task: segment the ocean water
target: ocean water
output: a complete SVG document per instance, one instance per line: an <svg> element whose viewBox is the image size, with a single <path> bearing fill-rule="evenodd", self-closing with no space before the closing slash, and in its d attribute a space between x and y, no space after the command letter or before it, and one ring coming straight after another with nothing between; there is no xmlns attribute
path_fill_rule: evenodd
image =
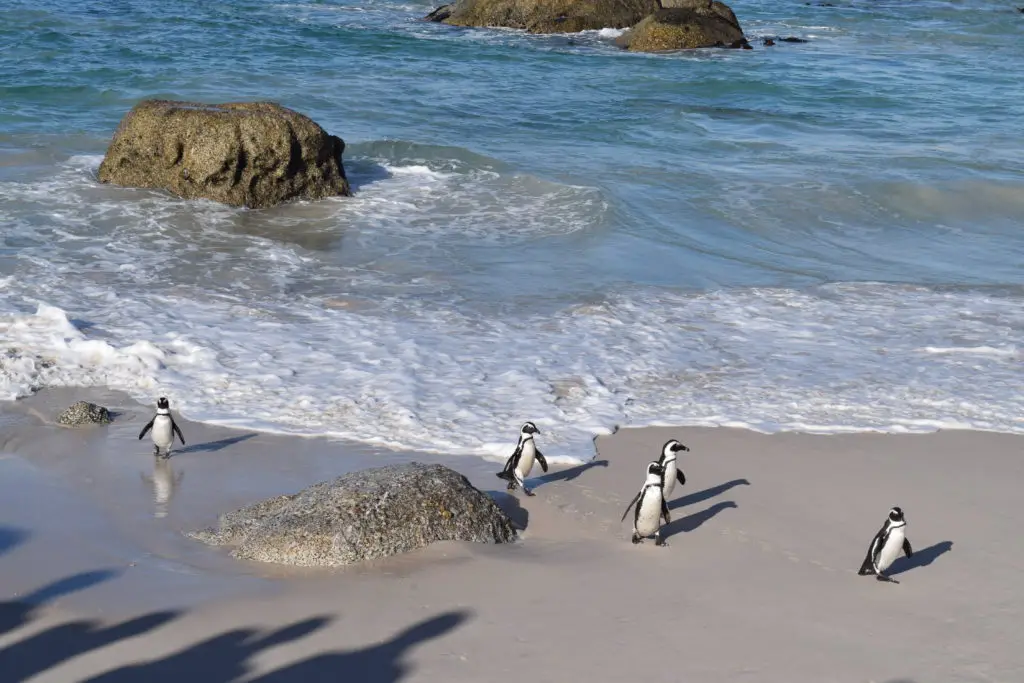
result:
<svg viewBox="0 0 1024 683"><path fill-rule="evenodd" d="M764 431L924 431L948 427L1024 432L1024 55L1020 40L1024 19L1010 2L835 0L833 8L789 0L738 0L731 4L755 48L636 56L613 47L614 30L537 37L510 30L462 29L418 21L433 5L420 0L93 2L7 0L0 9L0 400L12 400L45 385L106 385L149 403L162 394L190 418L256 429L333 436L376 444L496 458L507 454L524 419L538 423L541 447L554 463L592 458L594 436L618 427L651 424L743 426ZM97 183L95 174L113 129L132 105L144 96L219 101L270 99L303 112L346 141L345 164L356 196L253 212ZM765 36L798 36L810 42L762 47Z"/></svg>

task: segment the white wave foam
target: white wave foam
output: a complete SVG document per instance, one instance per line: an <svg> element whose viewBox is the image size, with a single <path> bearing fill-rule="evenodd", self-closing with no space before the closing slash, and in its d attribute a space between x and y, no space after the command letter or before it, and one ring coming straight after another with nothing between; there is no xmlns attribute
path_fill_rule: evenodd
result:
<svg viewBox="0 0 1024 683"><path fill-rule="evenodd" d="M966 347L923 347L925 352L933 354L959 354L1004 357L1015 357L1019 354L1017 348L1013 346L1005 347L996 347L985 345L980 346Z"/></svg>
<svg viewBox="0 0 1024 683"><path fill-rule="evenodd" d="M606 39L612 39L617 38L621 36L625 33L626 29L608 28L607 27L601 29L597 32L599 37Z"/></svg>
<svg viewBox="0 0 1024 683"><path fill-rule="evenodd" d="M883 312L899 304L904 318L933 320L938 297L886 287L845 289L833 287L816 295L780 290L758 290L657 298L634 297L568 310L554 317L517 320L480 318L423 306L407 308L402 316L380 316L296 303L288 321L237 316L235 307L181 300L173 308L133 301L120 321L111 314L99 333L119 339L121 344L93 339L54 308L43 305L36 314L6 316L2 328L9 348L2 364L5 395L23 393L29 385L102 384L124 390L147 402L165 393L190 417L241 427L311 434L330 434L381 445L500 458L506 455L522 420L533 419L544 431L544 449L553 462L577 462L593 456L591 438L614 427L652 424L738 426L765 432L793 430L821 433L861 431L919 432L955 428L1024 432L1020 365L1004 357L982 370L935 358L928 366L907 362L921 346L900 335L919 326L890 327ZM975 297L971 309L988 308L984 318L958 327L983 332L1010 325L1018 336L1024 325L1020 303Z"/></svg>
<svg viewBox="0 0 1024 683"><path fill-rule="evenodd" d="M102 385L126 391L144 403L166 394L191 418L242 427L305 434L331 434L370 443L500 459L507 454L523 420L534 420L543 431L542 447L552 462L576 462L593 456L592 437L616 427L652 424L741 426L762 431L925 431L953 426L1024 433L1023 373L1016 351L1024 345L1024 307L1019 293L935 292L922 288L874 284L834 285L811 290L743 289L683 295L645 288L551 313L473 311L410 295L426 276L398 295L388 272L336 265L331 240L362 240L359 225L369 234L430 235L427 246L446 230L519 230L520 239L571 227L593 211L591 192L509 173L408 158L385 163L384 174L361 188L359 200L296 205L273 212L253 212L99 185L89 176L99 157L83 157L42 181L0 185L0 225L20 243L15 273L5 274L0 295L0 397L11 398L48 385ZM480 189L490 183L498 203L481 209ZM463 214L433 197L448 193ZM971 348L977 359L964 363L964 352L933 352ZM343 223L347 211L363 223ZM447 205L446 223L435 216Z"/></svg>

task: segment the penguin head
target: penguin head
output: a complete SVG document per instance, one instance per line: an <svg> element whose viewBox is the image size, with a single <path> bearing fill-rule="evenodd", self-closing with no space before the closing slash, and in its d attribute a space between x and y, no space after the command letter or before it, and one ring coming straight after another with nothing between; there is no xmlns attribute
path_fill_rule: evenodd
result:
<svg viewBox="0 0 1024 683"><path fill-rule="evenodd" d="M890 521L894 523L898 523L904 521L904 515L902 509L899 507L894 507L890 509L888 517Z"/></svg>
<svg viewBox="0 0 1024 683"><path fill-rule="evenodd" d="M528 435L539 434L540 432L538 428L533 423L528 421L522 426L521 430L521 434L525 436Z"/></svg>
<svg viewBox="0 0 1024 683"><path fill-rule="evenodd" d="M655 461L648 464L647 469L647 484L660 484L664 474L664 467L659 462Z"/></svg>
<svg viewBox="0 0 1024 683"><path fill-rule="evenodd" d="M681 451L688 451L691 449L674 439L672 439L665 443L663 447L661 461L664 462L675 460L677 453Z"/></svg>
<svg viewBox="0 0 1024 683"><path fill-rule="evenodd" d="M166 410L169 409L169 400L165 397L160 397L157 402L157 408Z"/></svg>

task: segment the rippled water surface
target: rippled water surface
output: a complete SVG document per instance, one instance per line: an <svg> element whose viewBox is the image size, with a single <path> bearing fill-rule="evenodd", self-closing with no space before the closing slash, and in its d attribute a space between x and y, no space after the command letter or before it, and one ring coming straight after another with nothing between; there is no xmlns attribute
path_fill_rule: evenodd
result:
<svg viewBox="0 0 1024 683"><path fill-rule="evenodd" d="M737 2L732 5L755 50L637 55L613 47L614 30L542 37L506 30L456 28L419 21L433 6L423 2L89 2L7 0L0 17L0 400L53 384L101 384L124 389L146 402L164 393L190 417L265 429L335 435L375 443L486 456L505 454L523 419L539 424L550 460L590 457L592 436L620 424L737 424L764 430L923 430L951 426L1024 432L1024 150L1019 133L1024 114L1024 16L1003 2ZM216 101L268 99L304 112L346 141L345 165L356 190L355 197L248 211L96 183L95 172L114 127L129 108L144 96ZM768 36L797 36L810 42L763 47Z"/></svg>

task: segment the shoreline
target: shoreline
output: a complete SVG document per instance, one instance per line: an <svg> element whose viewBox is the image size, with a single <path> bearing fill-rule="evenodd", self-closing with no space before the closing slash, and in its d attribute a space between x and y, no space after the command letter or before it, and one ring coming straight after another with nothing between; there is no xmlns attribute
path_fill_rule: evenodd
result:
<svg viewBox="0 0 1024 683"><path fill-rule="evenodd" d="M143 477L154 462L148 442L136 439L149 411L102 390L44 390L16 411L0 406L0 666L17 680L68 681L109 673L111 680L161 680L205 670L210 681L336 681L341 669L371 681L519 681L525 674L545 682L586 675L600 681L639 674L653 681L733 681L748 680L903 682L1013 680L1021 668L1011 634L1024 609L1017 586L1024 575L1024 551L1010 542L1024 517L1012 502L1024 473L1024 436L966 430L919 434L763 434L735 428L625 428L595 440L598 457L583 465L532 472L533 498L505 493L492 463L479 458L391 452L328 440L254 434L181 420L187 447L171 455L170 467L185 474L163 517L156 517L151 487ZM185 537L180 531L207 526L220 514L261 498L297 490L355 469L411 460L448 464L496 499L523 531L508 545L440 543L406 555L340 569L306 570L245 562ZM629 544L629 523L618 519L643 479L643 467L670 437L691 447L679 460L688 482L673 494L667 548ZM870 540L891 505L903 506L915 555L894 565L898 586L855 575ZM47 414L82 398L122 412L111 426L75 429L40 424L30 409Z"/></svg>

